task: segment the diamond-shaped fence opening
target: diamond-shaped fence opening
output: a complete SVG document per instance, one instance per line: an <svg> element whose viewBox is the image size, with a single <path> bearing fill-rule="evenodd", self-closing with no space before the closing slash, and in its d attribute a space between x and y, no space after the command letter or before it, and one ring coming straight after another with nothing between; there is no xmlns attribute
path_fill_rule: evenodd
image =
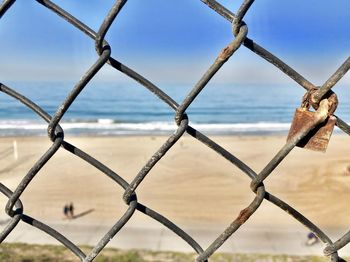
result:
<svg viewBox="0 0 350 262"><path fill-rule="evenodd" d="M111 56L111 47L105 39L106 34L128 0L117 0L104 19L97 32L49 0L37 0L37 4L45 7L48 12L52 12L64 19L74 28L94 40L98 58L69 92L55 113L51 115L26 97L12 89L5 83L0 83L0 90L6 95L19 101L47 124L48 137L51 143L47 150L23 176L22 180L12 192L5 184L0 184L0 191L8 200L5 211L9 218L7 225L0 235L0 240L4 241L9 234L21 223L25 223L42 231L63 244L75 254L81 261L93 261L108 243L129 221L134 214L141 213L162 224L187 243L198 254L197 261L205 261L219 249L254 213L260 206L263 201L268 201L287 213L300 223L316 234L319 239L327 245L323 252L334 261L340 261L337 251L344 247L350 240L350 232L333 242L327 234L287 203L268 192L263 183L275 169L300 141L316 130L332 117L337 105L337 99L332 89L336 84L346 73L350 67L350 57L345 61L337 70L321 87L317 87L277 57L247 37L248 26L243 20L254 0L245 0L235 14L214 0L200 0L219 15L226 19L233 32L232 41L228 46L224 47L210 67L194 86L183 101L179 104L160 88L144 77ZM190 125L189 116L186 111L212 78L239 48L246 48L264 59L279 69L307 91L304 101L306 107L312 105L316 110L316 114L307 121L300 118L295 124L297 128L288 141L258 174L245 163L201 132ZM174 112L174 122L176 129L142 167L129 183L114 170L105 165L93 156L88 154L65 139L61 120L83 90L95 76L103 66L107 64L144 87L159 99L159 103L163 103L171 108ZM188 234L174 223L170 219L142 204L142 200L137 197L138 188L143 181L150 179L148 175L152 169L162 158L179 140L185 133L191 137L193 143L202 143L235 166L239 172L251 179L251 186L246 190L252 190L254 198L251 203L238 214L236 219L208 246L202 247ZM25 214L25 203L21 201L21 196L35 176L40 176L40 171L59 150L64 150L81 159L91 166L109 177L111 182L122 189L124 193L121 197L125 201L126 207L121 216L114 219L115 223L105 234L87 255L75 244L66 238L63 234L47 225ZM350 127L338 115L334 120L336 125L347 134L350 134ZM4 16L16 0L4 0L0 7L0 17ZM318 147L317 142L314 146Z"/></svg>

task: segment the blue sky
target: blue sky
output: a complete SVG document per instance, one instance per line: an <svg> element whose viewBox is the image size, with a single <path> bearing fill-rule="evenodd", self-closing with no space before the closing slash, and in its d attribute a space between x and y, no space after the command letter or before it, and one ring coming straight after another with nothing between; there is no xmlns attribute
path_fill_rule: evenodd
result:
<svg viewBox="0 0 350 262"><path fill-rule="evenodd" d="M129 0L109 31L106 37L112 48L112 56L129 66L156 83L195 83L212 63L217 55L233 38L230 24L198 0ZM350 1L346 0L323 1L315 0L285 0L281 1L263 0L256 0L244 19L249 27L248 36L268 50L279 57L315 84L320 86L350 54ZM34 80L73 81L78 80L81 76L97 58L94 48L94 42L56 15L34 1L24 0L17 0L13 6L0 21L1 52L0 77L2 82L18 80L30 81ZM274 67L247 49L242 47L213 79L213 83L268 84L295 84ZM56 3L96 30L114 2L110 0L91 0L87 1L65 0L55 0ZM131 81L106 65L96 78L102 80L126 82ZM221 3L234 12L238 9L241 1L233 0L222 0ZM340 83L350 83L350 77L346 76Z"/></svg>

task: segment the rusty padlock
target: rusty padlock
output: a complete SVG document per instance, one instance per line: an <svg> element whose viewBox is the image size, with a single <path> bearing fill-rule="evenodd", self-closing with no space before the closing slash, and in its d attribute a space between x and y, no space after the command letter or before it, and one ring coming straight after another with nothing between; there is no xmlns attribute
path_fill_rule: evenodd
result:
<svg viewBox="0 0 350 262"><path fill-rule="evenodd" d="M325 152L326 150L331 136L336 122L336 118L333 114L337 106L338 102L336 95L331 90L328 95L328 99L331 105L327 119L321 124L316 127L307 134L297 145L299 147L317 151ZM297 108L291 125L287 139L287 142L296 134L301 130L305 123L313 120L315 116L315 112L309 111L310 107L311 95L318 89L307 92L304 96L302 103L300 108Z"/></svg>

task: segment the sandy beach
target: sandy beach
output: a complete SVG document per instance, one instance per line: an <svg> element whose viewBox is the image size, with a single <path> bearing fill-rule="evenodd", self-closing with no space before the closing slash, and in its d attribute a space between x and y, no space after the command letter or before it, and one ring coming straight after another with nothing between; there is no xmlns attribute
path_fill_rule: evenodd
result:
<svg viewBox="0 0 350 262"><path fill-rule="evenodd" d="M149 174L137 190L139 201L178 223L187 226L195 225L200 226L228 224L255 196L249 189L250 179L234 166L211 150L191 137L185 136L178 142ZM348 136L333 136L326 154L296 148L265 182L267 190L286 201L317 224L324 227L342 227L349 224L350 210L347 206L350 195L350 158L348 154ZM82 223L101 223L113 221L124 212L126 206L122 200L123 190L109 178L79 158L60 148L59 151L37 175L21 197L26 213L44 221L56 221L62 219L62 208L65 203L74 201L76 214L93 208L95 210L81 219ZM79 137L65 138L70 142L107 165L129 183L146 162L167 138L165 137L137 137ZM1 182L13 190L32 166L51 144L46 137L0 138L0 147L2 152L0 176ZM260 137L256 136L232 137L213 137L215 141L246 163L256 172L260 171L283 145L285 141L284 137L270 136ZM273 219L278 225L291 225L295 223L289 216L264 200L262 208L251 219L250 224L257 226L267 224ZM17 141L18 159L14 158L12 148L14 139ZM141 215L135 217L136 221L143 223L149 219ZM7 199L1 197L1 204L3 207Z"/></svg>
<svg viewBox="0 0 350 262"><path fill-rule="evenodd" d="M162 214L181 226L190 227L220 227L228 224L238 215L239 211L247 206L255 195L249 189L250 179L234 166L211 150L191 137L185 136L175 145L151 172L137 190L139 201ZM350 195L350 158L348 154L348 136L334 135L330 143L327 153L321 153L300 149L293 150L283 163L275 170L265 182L266 188L269 192L281 198L322 228L342 228L349 224L350 210L347 206ZM122 200L123 190L109 178L77 157L60 148L59 151L37 175L21 197L26 213L45 222L59 222L63 219L62 209L65 203L74 201L76 214L93 209L88 215L78 218L81 224L109 224L121 216L127 207ZM66 140L93 156L111 168L129 183L146 162L167 138L162 136L152 137L68 137ZM1 182L13 190L32 166L51 144L46 137L0 138L1 168L0 172ZM255 172L259 172L285 143L285 136L252 136L240 137L229 136L212 138L250 166ZM275 226L292 226L298 224L289 216L265 200L257 213L248 221L247 226L262 227L270 224L273 219ZM143 226L155 225L150 219L138 214L132 218L133 223ZM18 143L18 160L14 158L12 148L14 139ZM4 207L7 198L0 196L1 206ZM5 214L0 215L5 218Z"/></svg>

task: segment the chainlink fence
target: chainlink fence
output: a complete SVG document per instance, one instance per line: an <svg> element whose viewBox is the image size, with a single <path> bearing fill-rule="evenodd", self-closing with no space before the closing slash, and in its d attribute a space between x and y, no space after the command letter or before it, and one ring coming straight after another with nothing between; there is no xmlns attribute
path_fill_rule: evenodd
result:
<svg viewBox="0 0 350 262"><path fill-rule="evenodd" d="M48 123L47 132L52 144L46 152L32 167L13 192L0 182L0 192L9 198L5 210L11 220L0 234L0 242L4 241L20 221L28 224L48 234L60 242L69 249L82 261L93 261L107 244L129 220L135 212L141 212L162 224L188 243L198 255L196 261L207 261L214 252L244 224L259 207L264 200L269 201L290 215L317 235L319 239L325 243L324 255L329 256L331 261L343 261L336 252L350 242L350 231L334 242L319 228L304 216L292 207L267 191L263 183L271 173L301 140L317 129L329 119L334 111L337 103L336 95L330 90L346 73L350 67L350 56L322 86L318 87L311 83L281 60L247 37L248 26L244 23L243 18L255 0L244 0L236 15L214 0L200 0L208 7L228 21L228 26L232 26L233 38L232 42L222 50L214 62L185 98L181 104L176 103L173 99L147 79L111 56L111 48L104 38L111 25L128 0L117 0L110 10L97 33L73 16L49 0L35 0L49 11L53 12L95 41L95 47L99 58L81 78L67 96L52 117L37 105L28 99L4 84L0 82L0 89L3 93L16 99L29 108ZM186 110L215 74L236 51L244 46L275 66L301 86L307 90L306 102L311 104L317 111L311 120L300 123L300 127L260 173L256 173L249 166L199 131L190 126ZM148 161L134 178L130 184L115 172L93 157L87 154L64 139L64 131L60 125L61 119L83 89L95 75L106 63L117 70L134 80L147 89L174 110L177 129ZM215 239L209 247L202 247L188 234L168 219L155 211L140 203L137 197L137 188L147 176L150 171L185 132L198 141L206 145L238 168L252 180L250 188L255 194L254 200L238 214L237 218ZM127 210L88 254L83 253L78 247L59 232L47 225L23 213L23 206L20 197L37 173L60 148L66 150L87 162L92 166L101 171L124 189L123 199L128 206ZM3 0L0 9L0 18L10 9L15 0ZM350 135L350 127L340 118L336 116L336 124L341 130Z"/></svg>

